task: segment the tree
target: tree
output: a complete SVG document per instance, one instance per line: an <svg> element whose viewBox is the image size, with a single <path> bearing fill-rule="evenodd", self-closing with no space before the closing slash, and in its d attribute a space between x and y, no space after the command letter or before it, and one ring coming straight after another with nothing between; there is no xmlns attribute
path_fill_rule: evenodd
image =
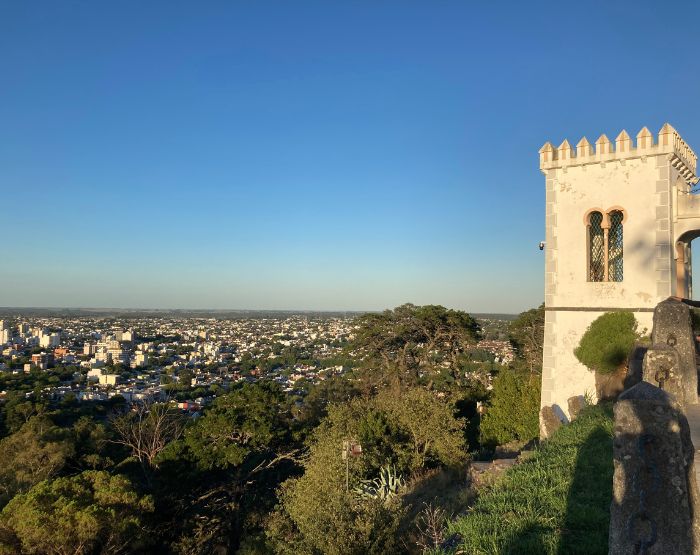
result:
<svg viewBox="0 0 700 555"><path fill-rule="evenodd" d="M376 406L388 414L390 421L395 422L398 427L406 432L410 440L412 454L411 459L411 469L420 469L430 466L444 465L448 466L461 464L465 460L467 448L464 438L464 422L455 418L453 407L438 399L433 393L421 388L414 388L403 392L399 398L387 391L381 393L376 400Z"/></svg>
<svg viewBox="0 0 700 555"><path fill-rule="evenodd" d="M147 537L143 517L144 513L153 513L154 507L151 496L141 496L134 489L129 479L121 475L112 476L104 471L86 471L76 476L44 481L36 485L26 493L15 496L0 514L0 546L13 552L38 553L53 555L80 555L98 552L104 554L114 554L134 552Z"/></svg>
<svg viewBox="0 0 700 555"><path fill-rule="evenodd" d="M155 466L157 457L170 442L179 438L184 428L184 421L181 415L166 404L162 403L144 403L136 406L135 410L113 417L111 423L116 435L115 443L121 444L130 449L133 456L138 459L145 471Z"/></svg>
<svg viewBox="0 0 700 555"><path fill-rule="evenodd" d="M70 436L70 432L57 427L46 417L36 416L31 418L16 432L0 441L0 507L8 502L15 494L26 491L41 481L54 476L62 469L74 452L74 444Z"/></svg>
<svg viewBox="0 0 700 555"><path fill-rule="evenodd" d="M287 437L291 417L285 395L278 386L272 382L262 381L255 384L245 384L240 388L218 398L210 409L191 427L187 429L184 441L200 467L205 469L224 468L241 465L247 456L254 452L274 452L277 447L284 444Z"/></svg>
<svg viewBox="0 0 700 555"><path fill-rule="evenodd" d="M73 425L71 429L75 444L75 459L74 464L82 470L93 469L105 469L112 466L113 462L107 453L107 448L110 442L110 437L109 432L104 424L98 423L88 416L81 416Z"/></svg>
<svg viewBox="0 0 700 555"><path fill-rule="evenodd" d="M509 338L518 356L523 359L527 367L531 373L541 370L542 366L545 314L544 303L537 308L529 310L520 314L509 326Z"/></svg>
<svg viewBox="0 0 700 555"><path fill-rule="evenodd" d="M179 371L178 378L178 385L180 389L186 390L191 388L192 380L194 377L194 373L190 368L185 368Z"/></svg>
<svg viewBox="0 0 700 555"><path fill-rule="evenodd" d="M304 398L302 403L298 411L298 417L307 427L311 428L316 426L320 423L321 419L327 415L328 405L345 402L359 395L359 391L353 382L349 380L346 376L333 376L312 387Z"/></svg>
<svg viewBox="0 0 700 555"><path fill-rule="evenodd" d="M481 422L480 431L480 440L483 445L493 447L514 441L527 442L539 436L539 429L540 376L526 371L508 368L502 370L494 380L491 401Z"/></svg>
<svg viewBox="0 0 700 555"><path fill-rule="evenodd" d="M25 395L17 391L11 391L2 407L4 414L3 422L7 432L12 433L17 431L34 416L40 416L45 414L47 410L47 404L42 400L37 401L31 400L27 400Z"/></svg>
<svg viewBox="0 0 700 555"><path fill-rule="evenodd" d="M443 363L447 363L455 374L459 371L459 356L478 339L480 330L478 323L465 312L452 310L436 305L416 306L409 303L379 314L366 314L358 319L359 326L355 334L355 340L347 348L362 359L364 370L362 374L369 388L376 388L388 383L395 385L416 383L421 375L434 373Z"/></svg>
<svg viewBox="0 0 700 555"><path fill-rule="evenodd" d="M295 461L298 448L290 432L293 422L285 394L275 382L261 381L254 384L246 384L220 397L195 421L188 426L183 437L169 445L158 458L159 468L157 476L167 502L163 502L173 514L172 520L180 525L172 532L175 537L171 548L178 553L208 553L220 550L235 551L245 530L259 530L263 514L274 507L276 489L283 480L298 471Z"/></svg>

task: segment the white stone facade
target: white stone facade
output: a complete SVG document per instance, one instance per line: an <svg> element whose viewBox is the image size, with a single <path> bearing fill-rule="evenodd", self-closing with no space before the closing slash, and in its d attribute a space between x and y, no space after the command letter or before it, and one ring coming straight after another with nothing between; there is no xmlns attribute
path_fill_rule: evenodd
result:
<svg viewBox="0 0 700 555"><path fill-rule="evenodd" d="M640 131L635 144L624 130L612 144L604 134L596 141L595 148L584 138L573 149L566 140L557 149L547 142L540 151L540 168L546 179L545 322L541 406L551 406L562 418L568 418L567 400L573 396L588 394L595 397L594 374L578 362L573 353L582 335L593 320L607 311L628 310L634 313L640 328L651 330L653 310L657 303L673 295L689 297L691 292L690 259L690 241L700 235L700 198L690 193L696 181L696 155L671 126L667 124L661 129L657 142L645 127ZM621 281L608 281L607 263L604 281L591 281L590 214L594 211L604 214L621 211L623 215L623 276ZM609 232L606 227L605 244L607 249Z"/></svg>

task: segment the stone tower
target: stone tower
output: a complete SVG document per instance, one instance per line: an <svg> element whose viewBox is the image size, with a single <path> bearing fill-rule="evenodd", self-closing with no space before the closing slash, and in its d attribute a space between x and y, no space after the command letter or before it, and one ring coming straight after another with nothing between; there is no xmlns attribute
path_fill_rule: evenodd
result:
<svg viewBox="0 0 700 555"><path fill-rule="evenodd" d="M697 180L695 154L670 124L664 124L656 141L646 126L636 135L636 142L623 130L612 143L604 134L592 146L584 136L573 148L566 139L556 148L548 142L540 149L540 168L546 180L545 305L545 327L541 406L551 406L560 417L568 417L567 401L570 397L587 394L595 396L595 376L575 358L573 351L591 322L606 311L632 310L641 329L651 331L654 306L669 296L691 297L690 241L700 235L700 197L690 192Z"/></svg>

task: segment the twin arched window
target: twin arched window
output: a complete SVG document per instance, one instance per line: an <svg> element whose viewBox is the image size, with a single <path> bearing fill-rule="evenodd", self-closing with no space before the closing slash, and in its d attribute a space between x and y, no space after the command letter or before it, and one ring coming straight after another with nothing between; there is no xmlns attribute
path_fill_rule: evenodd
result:
<svg viewBox="0 0 700 555"><path fill-rule="evenodd" d="M606 213L595 211L590 212L587 219L588 237L588 281L597 282L621 282L623 278L623 225L624 215L621 210L612 210Z"/></svg>

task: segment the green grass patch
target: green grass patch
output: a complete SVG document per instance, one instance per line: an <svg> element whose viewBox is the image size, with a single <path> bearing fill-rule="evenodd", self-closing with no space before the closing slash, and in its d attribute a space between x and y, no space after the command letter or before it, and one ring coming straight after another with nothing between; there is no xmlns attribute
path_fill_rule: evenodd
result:
<svg viewBox="0 0 700 555"><path fill-rule="evenodd" d="M456 519L447 526L449 534L458 533L462 538L456 553L484 554L509 553L607 554L610 503L612 494L612 437L613 421L611 404L587 407L571 425L563 426L549 441L545 442L525 461L509 470L492 486L481 494L467 514Z"/></svg>

